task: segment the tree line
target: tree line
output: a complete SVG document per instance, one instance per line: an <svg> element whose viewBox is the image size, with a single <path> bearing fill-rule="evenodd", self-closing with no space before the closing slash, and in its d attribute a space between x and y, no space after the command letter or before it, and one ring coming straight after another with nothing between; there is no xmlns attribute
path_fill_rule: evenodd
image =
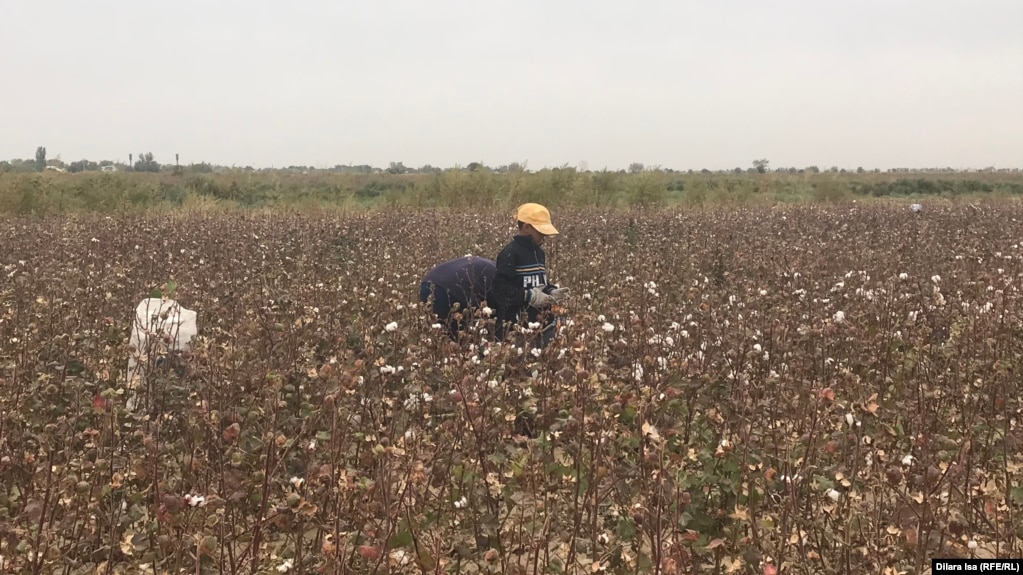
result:
<svg viewBox="0 0 1023 575"><path fill-rule="evenodd" d="M233 171L312 174L319 173L354 174L386 174L395 175L418 174L438 174L451 171L492 173L497 174L532 173L536 171L528 169L527 162L514 162L493 167L477 161L445 168L428 164L418 167L406 166L402 161L393 161L386 167L363 164L337 164L331 167L317 167L309 165L293 165L278 167L227 166L202 162L181 165L177 153L172 164L163 164L157 160L152 152L129 154L127 162L108 160L95 161L86 159L64 162L60 157L48 158L46 146L38 146L34 158L4 160L0 162L0 172L41 172L47 170L75 173L93 171L197 173L220 173ZM859 167L852 169L831 166L823 169L815 165L800 167L787 166L771 169L769 159L761 158L752 161L749 167L740 166L727 170L693 169L681 170L656 166L648 166L641 162L631 162L627 169L611 170L621 174L638 174L649 170L671 174L756 174L779 173L789 174L848 173L945 173L978 172L1020 173L1020 168L1002 168L988 167L976 170L958 170L950 167L873 169ZM610 170L590 170L585 161L571 168L584 173L598 172ZM563 164L555 169L569 169L569 164Z"/></svg>

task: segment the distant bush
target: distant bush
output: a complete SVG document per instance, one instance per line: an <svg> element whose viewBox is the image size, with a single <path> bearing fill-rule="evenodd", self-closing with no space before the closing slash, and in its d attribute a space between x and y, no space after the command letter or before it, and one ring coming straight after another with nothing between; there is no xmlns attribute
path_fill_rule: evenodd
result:
<svg viewBox="0 0 1023 575"><path fill-rule="evenodd" d="M868 182L853 183L851 187L855 194L863 196L888 197L964 196L978 194L989 194L995 192L1014 194L1023 194L1023 182L1017 181L1000 182L975 179L939 179L917 178L901 178L890 181Z"/></svg>
<svg viewBox="0 0 1023 575"><path fill-rule="evenodd" d="M665 205L742 205L754 203L842 202L857 198L888 198L901 199L998 195L1023 195L1023 173L929 174L906 175L829 171L821 173L812 171L757 173L687 173L649 169L638 171L580 171L569 166L529 172L519 169L497 172L486 170L438 170L428 173L370 173L366 171L299 173L241 170L219 173L198 171L146 173L118 172L45 173L0 170L0 214L39 214L74 212L112 213L126 211L179 209L201 197L204 205L216 205L220 209L251 209L282 208L297 210L346 207L467 208L508 209L531 200L553 207L592 207L611 208Z"/></svg>

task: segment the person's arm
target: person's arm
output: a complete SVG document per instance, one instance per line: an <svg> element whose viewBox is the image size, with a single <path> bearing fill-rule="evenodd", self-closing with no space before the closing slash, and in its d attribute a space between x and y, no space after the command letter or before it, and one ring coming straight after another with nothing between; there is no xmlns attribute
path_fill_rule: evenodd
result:
<svg viewBox="0 0 1023 575"><path fill-rule="evenodd" d="M512 250L506 248L497 256L495 273L492 293L497 306L505 309L512 308L518 309L527 298L526 291L520 284L516 271L516 258Z"/></svg>

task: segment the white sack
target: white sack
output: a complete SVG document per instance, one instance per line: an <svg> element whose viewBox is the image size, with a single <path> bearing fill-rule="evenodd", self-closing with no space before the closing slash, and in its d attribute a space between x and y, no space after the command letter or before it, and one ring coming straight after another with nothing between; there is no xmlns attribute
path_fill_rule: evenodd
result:
<svg viewBox="0 0 1023 575"><path fill-rule="evenodd" d="M129 388L135 388L144 383L145 363L156 362L159 357L175 351L183 351L188 349L188 344L197 333L196 312L183 307L173 299L148 298L141 301L136 308L130 343L132 347L128 360L127 382Z"/></svg>

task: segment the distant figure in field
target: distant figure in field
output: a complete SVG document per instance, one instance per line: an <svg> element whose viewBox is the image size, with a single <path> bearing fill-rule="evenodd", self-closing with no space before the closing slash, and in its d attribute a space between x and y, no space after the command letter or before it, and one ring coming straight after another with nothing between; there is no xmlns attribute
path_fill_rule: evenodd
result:
<svg viewBox="0 0 1023 575"><path fill-rule="evenodd" d="M149 390L149 378L159 366L174 367L180 377L185 373L179 361L181 353L190 349L191 340L197 335L197 312L181 306L178 301L168 298L145 298L137 305L133 321L130 341L131 347L127 362L126 383L130 391L127 403L128 410L135 410L139 401L139 394L146 394Z"/></svg>
<svg viewBox="0 0 1023 575"><path fill-rule="evenodd" d="M478 309L490 294L496 273L496 265L494 261L480 257L469 255L441 263L427 272L421 282L419 298L421 302L428 303L433 297L433 310L451 338L457 341L459 333L468 327L471 311ZM463 313L460 318L455 317L459 312Z"/></svg>

